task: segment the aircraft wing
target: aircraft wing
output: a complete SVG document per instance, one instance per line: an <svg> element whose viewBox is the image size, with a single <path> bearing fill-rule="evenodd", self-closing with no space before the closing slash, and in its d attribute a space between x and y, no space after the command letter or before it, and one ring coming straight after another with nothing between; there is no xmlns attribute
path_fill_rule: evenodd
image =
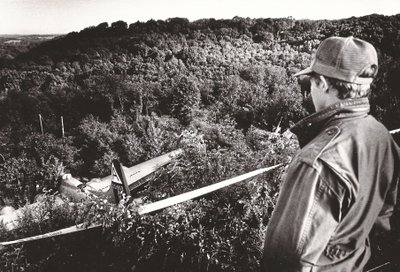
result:
<svg viewBox="0 0 400 272"><path fill-rule="evenodd" d="M396 129L389 131L391 134L395 134L400 133L400 128L398 129Z"/></svg>
<svg viewBox="0 0 400 272"><path fill-rule="evenodd" d="M23 238L17 240L2 242L0 242L0 246L4 246L33 241L44 239L67 234L74 233L87 230L90 229L101 227L101 225L99 224L95 224L85 227L84 224L78 224L78 225L54 231L39 235Z"/></svg>

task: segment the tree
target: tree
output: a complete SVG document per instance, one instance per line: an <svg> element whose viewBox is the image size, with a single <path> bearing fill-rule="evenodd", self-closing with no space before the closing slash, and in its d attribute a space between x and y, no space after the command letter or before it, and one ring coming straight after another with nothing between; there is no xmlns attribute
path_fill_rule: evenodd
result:
<svg viewBox="0 0 400 272"><path fill-rule="evenodd" d="M113 22L111 25L111 31L112 35L120 36L121 35L127 34L127 31L128 27L127 23L121 20L119 21Z"/></svg>
<svg viewBox="0 0 400 272"><path fill-rule="evenodd" d="M173 90L172 99L172 115L180 120L183 125L188 125L193 118L193 111L199 107L200 99L200 92L196 84L193 80L183 76L176 81L178 81Z"/></svg>

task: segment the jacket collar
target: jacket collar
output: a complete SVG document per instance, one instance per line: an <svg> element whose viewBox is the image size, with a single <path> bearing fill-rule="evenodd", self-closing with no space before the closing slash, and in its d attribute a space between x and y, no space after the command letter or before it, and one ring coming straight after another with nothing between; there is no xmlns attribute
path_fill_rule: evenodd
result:
<svg viewBox="0 0 400 272"><path fill-rule="evenodd" d="M360 115L364 115L368 113L370 109L369 101L368 98L358 98L354 99L347 99L331 105L323 110L310 115L300 121L296 124L290 129L298 138L301 148L318 135L321 130L326 127L329 122L333 119L338 118L352 117Z"/></svg>

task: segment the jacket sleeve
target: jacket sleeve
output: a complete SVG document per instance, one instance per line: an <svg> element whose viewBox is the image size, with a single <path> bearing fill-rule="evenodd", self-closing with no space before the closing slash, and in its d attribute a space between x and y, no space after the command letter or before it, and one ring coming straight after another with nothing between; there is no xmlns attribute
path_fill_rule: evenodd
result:
<svg viewBox="0 0 400 272"><path fill-rule="evenodd" d="M341 215L342 189L338 186L338 182L334 180L334 175L321 175L329 169L317 168L299 160L295 160L289 168L286 179L282 185L277 203L267 229L262 263L263 271L310 271L315 264L326 247L331 236L339 222Z"/></svg>
<svg viewBox="0 0 400 272"><path fill-rule="evenodd" d="M394 208L396 204L397 197L398 185L399 181L398 180L394 182L393 183L393 184L386 196L384 204L375 223L375 228L376 226L377 230L390 231L392 228L390 220L393 213L394 212Z"/></svg>

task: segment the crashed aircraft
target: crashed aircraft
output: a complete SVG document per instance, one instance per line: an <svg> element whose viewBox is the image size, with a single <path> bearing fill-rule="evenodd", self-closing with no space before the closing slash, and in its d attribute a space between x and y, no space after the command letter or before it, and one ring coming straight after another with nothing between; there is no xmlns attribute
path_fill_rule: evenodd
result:
<svg viewBox="0 0 400 272"><path fill-rule="evenodd" d="M95 178L86 183L82 182L68 174L64 174L62 177L59 193L71 202L77 202L90 197L98 198L106 200L110 203L117 204L122 196L123 193L127 195L133 194L135 190L146 182L144 178L172 161L183 153L183 149L179 149L138 164L129 168L123 166L115 159L111 165L111 175L101 178ZM40 210L42 203L39 201L16 210L8 206L3 208L0 213L0 224L3 224L6 230L12 230L18 228L20 222L27 208L31 211ZM56 196L54 205L60 205L65 202L62 198Z"/></svg>

